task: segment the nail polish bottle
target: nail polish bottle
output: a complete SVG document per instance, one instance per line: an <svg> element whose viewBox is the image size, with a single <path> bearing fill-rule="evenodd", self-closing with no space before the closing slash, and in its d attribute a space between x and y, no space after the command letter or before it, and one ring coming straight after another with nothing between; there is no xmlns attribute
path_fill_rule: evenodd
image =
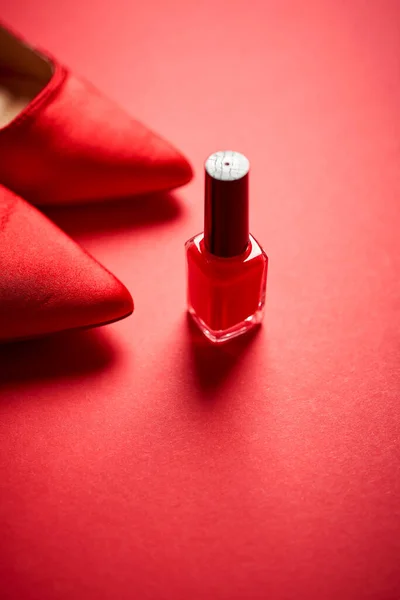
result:
<svg viewBox="0 0 400 600"><path fill-rule="evenodd" d="M248 186L250 165L248 159L242 154L232 151L221 151L210 155L205 164L205 207L204 232L190 239L185 245L188 271L188 310L195 322L206 337L212 342L216 344L225 342L246 332L261 322L264 310L268 261L268 257L249 231Z"/></svg>

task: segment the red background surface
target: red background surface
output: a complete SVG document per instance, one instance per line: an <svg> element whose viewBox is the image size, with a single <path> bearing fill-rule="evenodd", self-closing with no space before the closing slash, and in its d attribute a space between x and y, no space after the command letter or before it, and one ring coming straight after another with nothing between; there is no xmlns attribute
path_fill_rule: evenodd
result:
<svg viewBox="0 0 400 600"><path fill-rule="evenodd" d="M31 40L42 44L138 117L174 141L193 161L198 178L178 194L111 206L53 210L51 216L129 286L137 303L134 317L104 329L0 348L0 576L2 600L118 600L400 599L400 334L400 4L396 1L327 0L311 2L221 1L190 2L107 0L101 2L0 0L2 17ZM252 162L252 230L270 255L267 319L264 328L250 339L217 351L202 344L184 316L185 274L183 242L202 228L202 159L219 148L235 148L247 154Z"/></svg>

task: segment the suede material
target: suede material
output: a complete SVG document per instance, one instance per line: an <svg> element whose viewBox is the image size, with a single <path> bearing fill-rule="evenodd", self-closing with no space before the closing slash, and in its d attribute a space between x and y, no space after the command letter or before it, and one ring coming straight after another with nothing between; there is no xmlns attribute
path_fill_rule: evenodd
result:
<svg viewBox="0 0 400 600"><path fill-rule="evenodd" d="M36 209L0 185L0 341L38 336L67 329L98 325L119 319L131 313L133 309L132 299L127 289L110 273Z"/></svg>
<svg viewBox="0 0 400 600"><path fill-rule="evenodd" d="M30 202L42 205L77 203L109 199L172 189L188 182L192 176L192 169L187 160L169 143L132 118L101 94L91 85L75 76L54 61L55 69L53 77L41 92L16 119L0 130L0 182Z"/></svg>

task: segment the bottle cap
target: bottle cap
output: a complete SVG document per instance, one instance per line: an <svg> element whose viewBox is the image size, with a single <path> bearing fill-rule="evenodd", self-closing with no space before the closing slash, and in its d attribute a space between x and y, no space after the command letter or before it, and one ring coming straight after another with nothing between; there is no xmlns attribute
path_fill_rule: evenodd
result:
<svg viewBox="0 0 400 600"><path fill-rule="evenodd" d="M247 248L249 241L249 230L248 187L250 163L243 154L233 151L220 151L210 155L205 164L205 213L204 234L205 246L208 252L220 257L232 257L242 254Z"/></svg>

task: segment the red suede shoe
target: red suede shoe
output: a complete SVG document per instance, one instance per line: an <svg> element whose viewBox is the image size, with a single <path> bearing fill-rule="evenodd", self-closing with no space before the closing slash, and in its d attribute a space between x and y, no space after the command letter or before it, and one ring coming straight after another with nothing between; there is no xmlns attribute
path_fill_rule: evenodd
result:
<svg viewBox="0 0 400 600"><path fill-rule="evenodd" d="M0 185L0 341L34 337L69 329L100 325L124 318L133 312L133 302L128 290L112 275L36 209Z"/></svg>
<svg viewBox="0 0 400 600"><path fill-rule="evenodd" d="M192 171L190 164L172 145L126 114L87 83L72 74L55 60L29 47L0 24L0 183L31 202L42 205L88 202L172 189L191 181Z"/></svg>

